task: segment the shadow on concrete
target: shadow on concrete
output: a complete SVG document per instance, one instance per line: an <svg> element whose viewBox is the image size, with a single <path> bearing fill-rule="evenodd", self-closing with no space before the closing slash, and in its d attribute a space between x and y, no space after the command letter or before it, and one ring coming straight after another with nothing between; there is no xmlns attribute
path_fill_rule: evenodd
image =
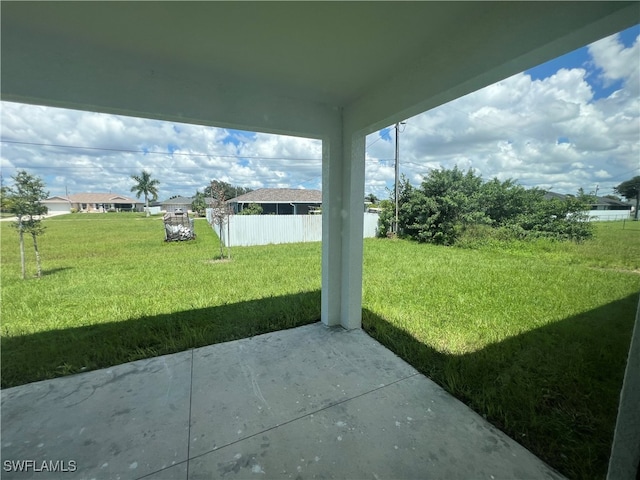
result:
<svg viewBox="0 0 640 480"><path fill-rule="evenodd" d="M441 353L368 309L363 312L363 327L365 331L548 463L571 478L605 478L624 372L639 296L634 294L617 301L534 330L528 331L470 353L456 355Z"/></svg>

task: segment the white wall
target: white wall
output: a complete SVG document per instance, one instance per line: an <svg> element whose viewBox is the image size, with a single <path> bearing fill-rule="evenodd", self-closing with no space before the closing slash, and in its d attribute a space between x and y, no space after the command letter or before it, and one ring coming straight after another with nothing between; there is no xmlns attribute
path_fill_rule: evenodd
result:
<svg viewBox="0 0 640 480"><path fill-rule="evenodd" d="M230 220L230 246L244 246L322 241L322 215L231 215ZM378 214L372 213L364 213L364 238L375 237L377 230ZM211 211L207 208L207 219L211 224ZM216 225L215 232L220 235L219 229ZM227 227L225 226L224 238L227 236Z"/></svg>
<svg viewBox="0 0 640 480"><path fill-rule="evenodd" d="M47 207L49 215L50 214L59 213L70 213L71 209L71 205L67 202L68 203L45 203L43 204Z"/></svg>
<svg viewBox="0 0 640 480"><path fill-rule="evenodd" d="M148 212L149 210L150 215L156 215L161 213L161 207L159 206L154 206L152 207L148 207ZM141 210L146 211L146 209L144 206Z"/></svg>

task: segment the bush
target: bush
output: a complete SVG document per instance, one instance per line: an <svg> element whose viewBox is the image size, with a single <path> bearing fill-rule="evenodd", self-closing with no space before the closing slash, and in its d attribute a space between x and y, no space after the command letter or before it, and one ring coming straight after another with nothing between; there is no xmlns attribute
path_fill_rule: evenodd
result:
<svg viewBox="0 0 640 480"><path fill-rule="evenodd" d="M384 238L388 236L388 235L392 233L392 224L394 220L395 214L395 204L390 200L382 200L377 206L381 209L379 214L378 223L377 236Z"/></svg>
<svg viewBox="0 0 640 480"><path fill-rule="evenodd" d="M255 203L251 203L242 209L238 214L239 215L260 215L263 213L263 209L261 205Z"/></svg>
<svg viewBox="0 0 640 480"><path fill-rule="evenodd" d="M539 238L580 241L592 237L592 228L584 211L588 209L584 195L564 199L545 200L544 191L537 189L526 189L509 179L501 183L497 178L486 183L471 170L464 172L455 167L451 170L444 169L431 171L419 188L412 187L404 177L399 193L399 221L398 230L400 235L417 241L446 245L463 244L468 247L491 239L512 240L525 240ZM394 217L394 204L390 201L382 201L378 235L385 237L388 233Z"/></svg>

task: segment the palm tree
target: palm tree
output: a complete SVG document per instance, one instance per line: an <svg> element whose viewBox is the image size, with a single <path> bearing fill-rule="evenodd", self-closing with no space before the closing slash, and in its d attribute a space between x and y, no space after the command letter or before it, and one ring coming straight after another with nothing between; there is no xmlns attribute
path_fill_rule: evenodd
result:
<svg viewBox="0 0 640 480"><path fill-rule="evenodd" d="M149 209L149 196L151 196L153 201L157 200L158 192L157 186L161 183L155 179L151 179L151 174L144 170L143 170L141 176L133 175L130 177L138 183L131 188L131 192L135 192L137 198L140 198L141 194L144 194L146 214L147 218L150 214Z"/></svg>

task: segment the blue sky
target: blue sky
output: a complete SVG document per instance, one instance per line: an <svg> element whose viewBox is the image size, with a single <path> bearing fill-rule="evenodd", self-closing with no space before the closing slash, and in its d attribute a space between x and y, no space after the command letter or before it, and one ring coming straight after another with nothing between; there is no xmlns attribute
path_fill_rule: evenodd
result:
<svg viewBox="0 0 640 480"><path fill-rule="evenodd" d="M567 69L580 68L584 68L593 72L587 79L594 91L594 100L607 97L623 86L622 80L619 80L605 87L602 81L598 81L597 74L597 69L595 72L591 63L591 58L586 47L585 47L569 53L531 69L524 71L534 80L540 80L548 78L553 75L562 68ZM627 48L631 48L640 32L640 26L636 26L619 33L619 42Z"/></svg>
<svg viewBox="0 0 640 480"><path fill-rule="evenodd" d="M579 188L611 195L614 186L640 173L640 25L504 80L445 105L406 120L400 135L400 170L415 185L433 168L470 168L485 178L514 179L528 187L538 187L571 194ZM316 140L191 125L1 102L0 135L3 141L0 159L4 183L10 183L10 177L23 168L44 178L51 194L110 191L128 195L132 183L130 177L145 168L160 181L160 198L176 195L190 196L216 178L243 187L321 188L321 143ZM395 129L391 127L367 136L366 191L386 199L394 178Z"/></svg>

